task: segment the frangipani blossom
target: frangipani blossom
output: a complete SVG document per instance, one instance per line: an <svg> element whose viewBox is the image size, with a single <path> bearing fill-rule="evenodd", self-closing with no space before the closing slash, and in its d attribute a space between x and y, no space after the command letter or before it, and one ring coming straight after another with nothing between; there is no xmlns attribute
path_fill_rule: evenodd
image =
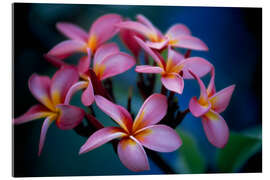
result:
<svg viewBox="0 0 270 180"><path fill-rule="evenodd" d="M122 73L133 67L136 62L134 58L126 53L120 52L118 46L114 43L108 43L110 44L105 44L99 47L96 52L94 56L93 69L95 75L99 81L109 78ZM71 87L69 91L66 99L65 104L68 104L72 95L76 92L81 89L85 89L82 94L81 99L82 103L86 106L88 106L92 104L94 100L94 88L92 84L91 77L89 70L89 64L79 64L78 69L80 76L83 80L76 83ZM89 59L90 54L88 54Z"/></svg>
<svg viewBox="0 0 270 180"><path fill-rule="evenodd" d="M202 58L198 57L192 57L184 59L184 56L170 48L170 45L168 48L168 57L166 62L160 54L148 47L144 41L136 37L135 38L139 44L145 51L147 53L152 57L158 66L142 65L136 66L136 72L143 73L150 73L161 74L161 82L168 90L173 91L180 94L183 92L184 84L184 78L187 79L193 78L188 72L188 68L195 72L201 77L208 73L211 69L212 65L206 60Z"/></svg>
<svg viewBox="0 0 270 180"><path fill-rule="evenodd" d="M73 24L64 22L57 23L56 28L71 40L66 40L58 44L52 49L47 53L60 59L63 59L76 52L82 52L87 53L88 48L92 55L97 49L101 45L114 36L118 32L118 28L114 25L122 21L122 17L116 14L107 14L100 17L94 22L90 28L88 33L79 27Z"/></svg>
<svg viewBox="0 0 270 180"><path fill-rule="evenodd" d="M56 123L57 127L63 130L71 129L77 126L83 119L84 115L84 111L80 108L70 105L63 105L68 90L74 83L78 81L78 74L75 68L69 67L63 67L57 71L51 79L46 76L40 76L35 74L30 77L28 85L31 92L36 99L41 103L33 106L24 114L14 119L14 124L16 125L28 122L34 120L42 118L46 118L42 126L40 138L39 149L38 154L40 155L44 144L47 131L50 125L54 122Z"/></svg>
<svg viewBox="0 0 270 180"><path fill-rule="evenodd" d="M167 101L166 96L159 94L154 94L147 98L136 117L134 123L130 114L126 109L119 105L114 104L103 97L98 95L95 98L96 103L99 108L113 119L121 127L105 127L92 134L80 150L80 154L88 152L114 139L120 138L121 139L118 145L117 151L121 162L129 169L133 171L141 171L150 170L147 156L143 146L154 151L165 152L173 152L181 146L182 142L175 130L165 125L156 125L165 115L167 111Z"/></svg>
<svg viewBox="0 0 270 180"><path fill-rule="evenodd" d="M124 28L120 30L119 35L122 41L126 46L132 53L135 57L137 60L141 49L141 47L140 46L134 38L134 36L139 37L139 38L144 40L144 37L140 34L134 31L128 29L124 29Z"/></svg>
<svg viewBox="0 0 270 180"><path fill-rule="evenodd" d="M229 130L226 122L220 114L226 109L230 101L233 92L235 88L235 85L232 85L216 93L214 82L214 69L212 69L212 77L209 84L207 89L202 81L196 74L191 71L189 71L192 76L198 81L200 88L200 96L198 100L195 96L191 99L189 104L189 108L192 114L196 117L201 117L204 130L208 139L210 143L219 148L223 148L227 143L229 135Z"/></svg>
<svg viewBox="0 0 270 180"><path fill-rule="evenodd" d="M142 15L137 15L137 18L136 16L138 22L132 21L124 21L117 24L117 27L119 27L123 29L127 29L135 31L139 33L149 40L145 43L151 48L160 50L164 48L169 45L175 47L184 48L194 50L198 50L207 51L208 49L207 45L202 41L196 37L192 36L190 30L185 25L181 24L176 24L171 27L166 33L164 36L147 18Z"/></svg>

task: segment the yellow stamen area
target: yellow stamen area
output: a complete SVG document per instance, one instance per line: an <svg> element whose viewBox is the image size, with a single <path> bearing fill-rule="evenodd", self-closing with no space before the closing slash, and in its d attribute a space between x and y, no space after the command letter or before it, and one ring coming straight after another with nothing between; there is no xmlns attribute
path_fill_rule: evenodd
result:
<svg viewBox="0 0 270 180"><path fill-rule="evenodd" d="M141 127L144 125L141 123L144 117L145 112L143 111L142 111L139 116L134 122L133 126L132 131L135 132Z"/></svg>
<svg viewBox="0 0 270 180"><path fill-rule="evenodd" d="M209 100L212 106L214 106L218 101L218 97L216 97L218 96L214 97Z"/></svg>
<svg viewBox="0 0 270 180"><path fill-rule="evenodd" d="M218 115L210 111L208 111L205 115L208 119L213 120L219 120L219 119Z"/></svg>
<svg viewBox="0 0 270 180"><path fill-rule="evenodd" d="M183 64L179 65L176 65L174 64L172 59L168 59L166 63L166 73L178 73L183 69L184 65Z"/></svg>
<svg viewBox="0 0 270 180"><path fill-rule="evenodd" d="M88 75L84 74L80 74L80 78L88 82Z"/></svg>
<svg viewBox="0 0 270 180"><path fill-rule="evenodd" d="M122 149L125 149L129 146L136 146L136 142L133 140L129 138L126 138L124 142L122 144Z"/></svg>
<svg viewBox="0 0 270 180"><path fill-rule="evenodd" d="M106 68L106 66L101 64L96 64L94 67L94 71L99 79L101 79L101 78L103 75Z"/></svg>
<svg viewBox="0 0 270 180"><path fill-rule="evenodd" d="M138 134L135 133L134 135L137 140L142 141L144 140L144 138L153 132L152 130L148 128L148 129L143 130L138 132Z"/></svg>
<svg viewBox="0 0 270 180"><path fill-rule="evenodd" d="M182 64L180 65L174 66L171 70L171 72L179 73L183 68L185 66Z"/></svg>
<svg viewBox="0 0 270 180"><path fill-rule="evenodd" d="M153 42L162 42L164 39L159 38L157 34L153 33L151 33L147 35L149 40Z"/></svg>
<svg viewBox="0 0 270 180"><path fill-rule="evenodd" d="M169 41L169 45L173 45L172 46L178 43L180 41L175 39L170 39Z"/></svg>
<svg viewBox="0 0 270 180"><path fill-rule="evenodd" d="M203 98L199 98L198 102L201 106L206 107L209 105L207 100L206 100Z"/></svg>
<svg viewBox="0 0 270 180"><path fill-rule="evenodd" d="M54 116L56 114L53 112L42 112L40 116L38 117L41 118L42 118L50 116Z"/></svg>
<svg viewBox="0 0 270 180"><path fill-rule="evenodd" d="M173 67L173 62L171 58L167 60L166 67L166 71L169 72L170 72L170 71Z"/></svg>
<svg viewBox="0 0 270 180"><path fill-rule="evenodd" d="M49 97L45 96L44 96L42 97L42 101L47 108L53 111L55 110L55 107L50 98L49 100Z"/></svg>
<svg viewBox="0 0 270 180"><path fill-rule="evenodd" d="M92 51L93 52L96 50L97 46L97 36L96 35L92 35L89 37L88 44L88 49L89 47Z"/></svg>
<svg viewBox="0 0 270 180"><path fill-rule="evenodd" d="M162 77L167 78L174 79L176 77L172 74L170 74L166 72L162 74Z"/></svg>
<svg viewBox="0 0 270 180"><path fill-rule="evenodd" d="M57 90L55 90L52 94L52 100L54 104L54 106L59 105L57 104L61 104L61 95L59 91Z"/></svg>

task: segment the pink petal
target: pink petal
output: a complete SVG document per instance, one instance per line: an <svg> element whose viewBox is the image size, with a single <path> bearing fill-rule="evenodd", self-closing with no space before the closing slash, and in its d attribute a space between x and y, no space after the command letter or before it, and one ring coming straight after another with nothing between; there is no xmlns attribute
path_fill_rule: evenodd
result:
<svg viewBox="0 0 270 180"><path fill-rule="evenodd" d="M94 101L94 92L91 80L88 76L88 84L87 88L83 91L81 98L82 103L86 106L90 106Z"/></svg>
<svg viewBox="0 0 270 180"><path fill-rule="evenodd" d="M131 52L132 52L136 59L138 58L140 50L141 50L141 48L134 38L134 36L136 36L140 38L140 39L144 39L142 35L134 31L126 29L121 29L120 32L120 37L123 42Z"/></svg>
<svg viewBox="0 0 270 180"><path fill-rule="evenodd" d="M168 126L164 125L153 125L147 127L142 130L139 131L141 132L136 133L135 138L144 146L152 150L162 152L170 152L174 151L179 148L182 144L182 141L176 131Z"/></svg>
<svg viewBox="0 0 270 180"><path fill-rule="evenodd" d="M204 84L200 78L194 73L191 71L188 72L197 80L200 87L200 97L198 101L199 101L201 102L199 103L204 105L208 103L208 97L206 89Z"/></svg>
<svg viewBox="0 0 270 180"><path fill-rule="evenodd" d="M56 119L56 124L60 129L65 130L71 129L75 127L80 123L81 123L84 117L84 113L83 109L79 108L75 106L69 105L68 105L61 104L57 105L58 110L59 108L60 113L57 120Z"/></svg>
<svg viewBox="0 0 270 180"><path fill-rule="evenodd" d="M137 67L136 65L135 71L141 73L149 73L160 74L164 71L163 70L162 68L148 65L138 65Z"/></svg>
<svg viewBox="0 0 270 180"><path fill-rule="evenodd" d="M79 155L80 154L86 153L88 152L103 145L104 144L114 139L116 139L122 137L126 135L122 130L121 128L115 127L106 127L97 131L89 137L87 141L85 143L80 149Z"/></svg>
<svg viewBox="0 0 270 180"><path fill-rule="evenodd" d="M96 64L100 64L104 59L110 55L114 54L119 52L119 48L118 48L117 44L113 43L109 43L107 44L101 45L97 50L95 53L94 60L94 67Z"/></svg>
<svg viewBox="0 0 270 180"><path fill-rule="evenodd" d="M182 94L184 86L184 81L183 79L179 74L175 73L169 73L171 74L162 75L161 80L162 83L166 88L167 89L171 91L175 92L179 94Z"/></svg>
<svg viewBox="0 0 270 180"><path fill-rule="evenodd" d="M62 60L54 56L47 54L45 54L44 57L47 61L53 65L58 68L61 68L61 66L68 65L67 63L66 63Z"/></svg>
<svg viewBox="0 0 270 180"><path fill-rule="evenodd" d="M185 35L191 35L191 33L188 27L182 24L176 24L174 25L167 30L169 31L167 31L165 36L166 36L170 39L175 39L180 36Z"/></svg>
<svg viewBox="0 0 270 180"><path fill-rule="evenodd" d="M218 113L222 113L227 107L228 106L233 92L234 92L235 86L236 85L232 85L228 87L227 87L213 95L209 100L210 101L212 105L212 109L216 112Z"/></svg>
<svg viewBox="0 0 270 180"><path fill-rule="evenodd" d="M78 81L79 77L77 70L75 68L68 66L64 66L56 72L52 78L50 93L51 93L51 97L55 105L62 103L65 101L65 98L68 91L71 86Z"/></svg>
<svg viewBox="0 0 270 180"><path fill-rule="evenodd" d="M50 97L50 95L49 93L51 81L49 77L45 76L40 76L36 74L34 74L29 78L28 85L30 90L34 97L45 106L49 109L52 110L54 110L55 109Z"/></svg>
<svg viewBox="0 0 270 180"><path fill-rule="evenodd" d="M89 56L85 56L81 58L80 58L77 69L78 69L79 74L83 74L90 68L91 58L91 54L90 56L88 55Z"/></svg>
<svg viewBox="0 0 270 180"><path fill-rule="evenodd" d="M147 98L141 107L137 115L133 124L133 132L140 129L157 123L166 115L168 106L166 96L165 96L161 94L153 94Z"/></svg>
<svg viewBox="0 0 270 180"><path fill-rule="evenodd" d="M14 119L13 123L16 125L19 124L25 123L36 119L43 118L51 114L51 111L42 105L38 105L40 104L36 105L35 105L30 108L27 112L20 116Z"/></svg>
<svg viewBox="0 0 270 180"><path fill-rule="evenodd" d="M182 65L180 63L183 61L184 57L183 55L174 50L170 47L168 47L168 58L166 64L166 71L169 72L173 72L180 73L178 72L182 69ZM179 66L181 67L178 67Z"/></svg>
<svg viewBox="0 0 270 180"><path fill-rule="evenodd" d="M81 41L83 42L87 42L88 38L88 34L82 29L78 26L70 23L62 22L60 22L56 24L57 29L69 38L75 40Z"/></svg>
<svg viewBox="0 0 270 180"><path fill-rule="evenodd" d="M67 57L76 52L83 52L85 47L86 47L86 44L80 41L72 40L67 40L58 44L51 49L48 53L49 55L54 56L60 59L63 59Z"/></svg>
<svg viewBox="0 0 270 180"><path fill-rule="evenodd" d="M97 39L97 43L100 44L101 44L113 37L118 31L119 30L115 25L121 22L122 21L122 17L116 14L106 14L106 15L99 17L92 25L89 32L90 37L94 35Z"/></svg>
<svg viewBox="0 0 270 180"><path fill-rule="evenodd" d="M226 145L229 137L229 130L225 120L217 113L211 110L208 113L202 117L202 122L204 130L206 134L207 138L211 144L213 144L215 147L222 148Z"/></svg>
<svg viewBox="0 0 270 180"><path fill-rule="evenodd" d="M148 37L154 33L155 35L155 32L151 31L153 30L144 25L140 23L132 21L123 21L125 22L118 23L116 26L122 29L126 29L134 31L140 34L146 36L144 37Z"/></svg>
<svg viewBox="0 0 270 180"><path fill-rule="evenodd" d="M210 72L210 71L213 67L213 65L208 61L203 58L197 57L190 57L192 58L188 58L181 62L181 63L183 67L182 72L183 70L183 78L187 79L191 79L194 77L187 71L191 70L194 73L199 77L201 77L205 75Z"/></svg>
<svg viewBox="0 0 270 180"><path fill-rule="evenodd" d="M140 14L136 16L136 19L141 23L145 25L149 28L153 30L155 30L156 29L152 23L149 21L151 20L149 20L144 16L141 14Z"/></svg>
<svg viewBox="0 0 270 180"><path fill-rule="evenodd" d="M55 117L56 116L50 116L46 118L43 123L40 136L39 149L38 154L40 157L43 148L46 137L47 131L52 122L54 121Z"/></svg>
<svg viewBox="0 0 270 180"><path fill-rule="evenodd" d="M135 138L131 139L132 138L125 138L121 140L118 145L118 155L120 159L121 162L129 169L136 172L148 170L150 169L148 161L147 156L142 146L139 142L136 142Z"/></svg>
<svg viewBox="0 0 270 180"><path fill-rule="evenodd" d="M211 107L211 106L210 102L206 104L203 106L199 103L196 97L195 97L191 98L191 99L189 103L189 109L192 114L196 117L199 117L203 115L208 112Z"/></svg>
<svg viewBox="0 0 270 180"><path fill-rule="evenodd" d="M215 82L215 69L213 66L211 69L211 78L207 88L207 93L209 98L210 97L214 94L216 93L215 84L214 80Z"/></svg>
<svg viewBox="0 0 270 180"><path fill-rule="evenodd" d="M165 62L161 55L156 52L155 52L148 47L146 43L142 40L137 37L134 37L138 44L144 49L147 54L148 52L148 56L149 54L154 60L161 68L165 67Z"/></svg>
<svg viewBox="0 0 270 180"><path fill-rule="evenodd" d="M174 39L175 41L172 46L176 46L177 47L190 49L195 50L207 51L208 49L207 45L202 41L198 38L188 35L184 35L180 36L176 39Z"/></svg>
<svg viewBox="0 0 270 180"><path fill-rule="evenodd" d="M84 81L80 81L76 83L71 86L68 91L65 98L64 104L69 104L72 97L74 93L75 93L80 90L88 87L88 82Z"/></svg>
<svg viewBox="0 0 270 180"><path fill-rule="evenodd" d="M147 46L153 49L161 50L162 49L168 45L169 41L167 38L166 40L165 40L161 42L154 42L148 41L146 42Z"/></svg>
<svg viewBox="0 0 270 180"><path fill-rule="evenodd" d="M102 61L100 63L98 66L95 66L94 70L101 81L102 80L120 74L128 70L135 65L136 62L134 58L126 53L119 52L108 56Z"/></svg>
<svg viewBox="0 0 270 180"><path fill-rule="evenodd" d="M98 107L105 113L109 116L117 123L127 132L128 132L131 130L132 124L132 120L130 115L128 116L127 117L126 113L123 113L122 109L119 108L119 106L111 102L105 98L101 96L97 95L95 97L95 101Z"/></svg>
<svg viewBox="0 0 270 180"><path fill-rule="evenodd" d="M130 123L132 126L133 122L132 117L130 113L123 107L119 105L117 105L118 108L121 112L126 118L130 119Z"/></svg>
<svg viewBox="0 0 270 180"><path fill-rule="evenodd" d="M140 22L145 25L154 32L157 36L161 37L163 36L161 32L152 24L150 20L149 20L144 16L140 14L136 16L136 19Z"/></svg>

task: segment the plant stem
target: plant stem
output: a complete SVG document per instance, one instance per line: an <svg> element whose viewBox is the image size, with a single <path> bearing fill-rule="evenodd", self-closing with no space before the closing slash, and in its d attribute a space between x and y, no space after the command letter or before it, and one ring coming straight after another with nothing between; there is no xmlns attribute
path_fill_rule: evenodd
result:
<svg viewBox="0 0 270 180"><path fill-rule="evenodd" d="M167 93L167 89L165 88L166 87L162 85L161 90L161 94L165 95L166 97Z"/></svg>

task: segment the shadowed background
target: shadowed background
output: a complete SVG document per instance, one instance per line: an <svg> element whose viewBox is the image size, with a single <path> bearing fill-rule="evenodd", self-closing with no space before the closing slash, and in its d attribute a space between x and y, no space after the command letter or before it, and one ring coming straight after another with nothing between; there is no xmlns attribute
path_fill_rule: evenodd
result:
<svg viewBox="0 0 270 180"><path fill-rule="evenodd" d="M180 133L185 131L183 137L188 136L185 141L194 146L185 149L170 153L162 153L162 157L171 164L177 173L248 172L261 172L262 156L261 152L262 92L262 28L262 10L258 8L189 7L157 6L82 5L60 4L40 4L14 3L13 8L13 30L14 80L13 84L14 90L14 117L21 115L30 107L37 102L31 94L28 88L28 78L34 73L51 76L57 70L43 58L43 54L49 51L54 45L66 39L56 28L55 24L60 21L67 21L78 25L87 30L96 18L107 13L117 13L127 18L134 19L137 14L142 14L151 20L154 25L164 32L175 23L183 23L189 27L193 35L203 40L210 47L208 52L193 51L191 56L201 56L213 63L216 69L216 87L218 91L232 84L236 84L236 88L229 106L222 114L232 133L236 133L232 138L227 146L234 147L224 152L216 149L208 142L204 134L200 120L189 114L177 129ZM121 163L109 143L91 152L78 156L79 147L87 140L71 130L67 131L61 131L54 125L49 128L43 151L40 157L37 156L40 131L43 120L39 120L13 127L13 163L13 175L18 177L25 176L60 176L140 174L160 174L164 173L150 160L151 171L134 173L125 168ZM136 80L136 74L133 67L131 70L112 78L117 101L121 105L126 105L128 86L135 86ZM183 95L177 95L181 109L185 109L191 97L199 95L199 88L197 82L193 80L186 80ZM132 106L133 112L137 113L142 101L136 88ZM227 162L229 157L233 159L233 153L240 153L249 151L249 154L234 164ZM252 132L252 136L260 137L255 147L251 146L250 139L237 139L238 135L247 134L251 137L250 132ZM111 120L95 107L99 118L105 125L112 125ZM72 100L72 104L82 106L80 102L80 92ZM111 40L116 41L123 51L128 52L117 36ZM71 63L76 63L80 55L74 55L66 60ZM198 158L192 159L187 158L191 153L198 154ZM210 76L206 76L203 80L208 83ZM189 148L195 149L196 153L192 151L187 152ZM155 92L159 92L158 85ZM229 151L230 155L226 155Z"/></svg>

